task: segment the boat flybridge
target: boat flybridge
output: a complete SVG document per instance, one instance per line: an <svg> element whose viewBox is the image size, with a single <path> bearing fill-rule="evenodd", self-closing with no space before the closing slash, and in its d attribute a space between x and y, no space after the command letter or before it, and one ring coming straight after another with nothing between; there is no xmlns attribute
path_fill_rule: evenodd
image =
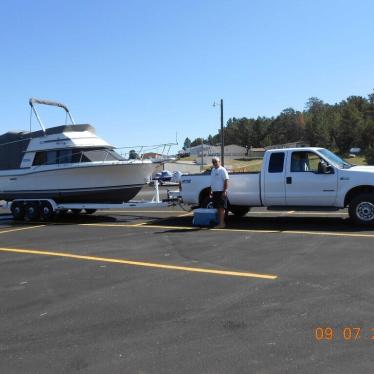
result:
<svg viewBox="0 0 374 374"><path fill-rule="evenodd" d="M88 206L101 207L97 204L115 204L126 203L136 195L149 179L153 170L153 165L151 161L143 160L125 160L115 151L114 147L96 135L95 130L91 125L75 123L67 107L63 104L56 102L31 98L29 102L32 112L38 120L41 130L37 131L8 132L0 136L0 200L11 202L11 208L14 218L21 219L26 215L30 220L40 216L47 218L57 209L66 210L77 204L89 213L95 211ZM48 105L64 109L66 114L66 125L46 129L36 109L35 104ZM67 124L68 116L71 123Z"/></svg>

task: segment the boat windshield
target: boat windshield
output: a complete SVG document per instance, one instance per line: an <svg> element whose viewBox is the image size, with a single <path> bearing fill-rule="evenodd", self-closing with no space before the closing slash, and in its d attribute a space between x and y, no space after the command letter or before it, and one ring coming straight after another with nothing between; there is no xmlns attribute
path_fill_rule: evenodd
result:
<svg viewBox="0 0 374 374"><path fill-rule="evenodd" d="M98 162L123 161L124 159L116 152L112 149L101 148L99 149L81 149L77 148L75 149L66 149L58 150L42 151L36 152L35 159L34 157L33 165L51 165L58 164L81 163Z"/></svg>
<svg viewBox="0 0 374 374"><path fill-rule="evenodd" d="M92 150L84 150L78 153L79 157L80 155L81 161L79 162L90 162L111 161L122 161L123 159L120 155L113 150L105 149L96 149Z"/></svg>
<svg viewBox="0 0 374 374"><path fill-rule="evenodd" d="M325 157L328 162L332 165L338 168L348 169L349 168L353 166L353 164L351 164L348 162L344 160L332 152L326 149L319 149L318 152Z"/></svg>

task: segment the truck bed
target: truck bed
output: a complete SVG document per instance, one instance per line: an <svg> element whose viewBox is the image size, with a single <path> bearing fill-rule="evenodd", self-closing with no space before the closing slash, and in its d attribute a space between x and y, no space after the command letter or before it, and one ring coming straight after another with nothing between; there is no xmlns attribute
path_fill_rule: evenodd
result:
<svg viewBox="0 0 374 374"><path fill-rule="evenodd" d="M260 172L236 172L234 173L229 173L229 183L228 198L231 205L246 206L261 206L260 191ZM206 190L210 188L210 173L206 173L204 174L194 174L183 176L181 179L183 201L188 204L199 204L201 199L202 194L206 193Z"/></svg>

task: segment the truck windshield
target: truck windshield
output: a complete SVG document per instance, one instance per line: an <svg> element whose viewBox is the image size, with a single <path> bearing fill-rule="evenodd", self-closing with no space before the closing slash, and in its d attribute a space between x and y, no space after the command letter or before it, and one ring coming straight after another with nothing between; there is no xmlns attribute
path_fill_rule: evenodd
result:
<svg viewBox="0 0 374 374"><path fill-rule="evenodd" d="M325 157L328 162L332 165L336 167L346 169L352 167L353 165L344 160L332 152L326 149L319 149L318 152Z"/></svg>

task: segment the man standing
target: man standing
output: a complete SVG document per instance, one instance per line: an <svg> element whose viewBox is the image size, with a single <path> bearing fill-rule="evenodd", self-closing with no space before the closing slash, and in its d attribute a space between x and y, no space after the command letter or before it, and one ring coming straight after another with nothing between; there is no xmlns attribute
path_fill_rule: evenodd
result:
<svg viewBox="0 0 374 374"><path fill-rule="evenodd" d="M224 228L225 226L224 215L225 217L225 209L227 209L227 193L229 176L227 171L224 167L220 165L220 159L217 157L213 157L212 160L213 167L211 173L211 194L213 201L214 208L218 209L219 219L219 224L216 228Z"/></svg>

